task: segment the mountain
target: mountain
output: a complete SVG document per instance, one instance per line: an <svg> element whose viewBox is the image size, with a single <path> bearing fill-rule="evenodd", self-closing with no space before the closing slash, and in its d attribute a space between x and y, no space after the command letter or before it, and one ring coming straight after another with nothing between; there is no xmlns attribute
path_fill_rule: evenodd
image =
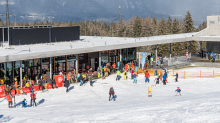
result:
<svg viewBox="0 0 220 123"><path fill-rule="evenodd" d="M17 17L10 17L11 22L23 22L45 21L47 20L52 21L69 21L71 20L76 22L86 20L84 19L91 20L103 20L109 22L113 21L117 21L119 16L119 4L121 7L121 15L122 19L126 20L130 19L133 15L142 17L146 17L150 16L152 18L155 16L158 20L162 17L166 18L170 15L174 18L183 18L188 10L191 12L194 21L196 25L198 25L205 21L207 16L214 14L217 15L220 11L220 6L216 6L220 1L218 0L9 0L9 10L11 14L15 14ZM6 9L6 0L0 0L0 13L5 13ZM3 21L6 18L2 17Z"/></svg>

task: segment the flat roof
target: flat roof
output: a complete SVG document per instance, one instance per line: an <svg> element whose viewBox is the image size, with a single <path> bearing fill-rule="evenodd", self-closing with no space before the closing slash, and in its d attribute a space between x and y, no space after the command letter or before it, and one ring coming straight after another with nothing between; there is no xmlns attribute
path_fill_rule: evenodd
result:
<svg viewBox="0 0 220 123"><path fill-rule="evenodd" d="M190 41L192 40L192 36L197 33L182 33L184 34L166 35L158 36L146 37L136 38L114 37L82 36L79 38L84 40L80 41L68 42L63 42L47 44L24 45L18 46L11 46L11 49L7 49L2 47L0 49L0 62L5 62L16 61L32 59L43 58L51 57L68 55L85 53L102 51L118 49L130 48L142 46L161 44L168 43L182 42L186 41ZM29 51L30 48L30 53Z"/></svg>

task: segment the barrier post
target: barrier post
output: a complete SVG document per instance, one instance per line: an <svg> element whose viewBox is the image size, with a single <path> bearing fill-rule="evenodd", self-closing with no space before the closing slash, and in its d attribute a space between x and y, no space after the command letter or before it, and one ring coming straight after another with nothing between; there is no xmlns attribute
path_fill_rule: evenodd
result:
<svg viewBox="0 0 220 123"><path fill-rule="evenodd" d="M201 77L201 69L200 71L200 79Z"/></svg>
<svg viewBox="0 0 220 123"><path fill-rule="evenodd" d="M213 71L213 79L214 77L214 69Z"/></svg>
<svg viewBox="0 0 220 123"><path fill-rule="evenodd" d="M185 78L185 70L184 72L184 80Z"/></svg>

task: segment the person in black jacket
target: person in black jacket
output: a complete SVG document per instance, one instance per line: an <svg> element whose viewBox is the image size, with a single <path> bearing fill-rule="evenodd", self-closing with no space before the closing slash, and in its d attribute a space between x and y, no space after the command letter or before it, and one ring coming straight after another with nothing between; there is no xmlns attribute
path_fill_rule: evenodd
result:
<svg viewBox="0 0 220 123"><path fill-rule="evenodd" d="M57 88L54 77L53 79L54 80L50 79L52 88L54 89L53 84L54 84L56 88Z"/></svg>
<svg viewBox="0 0 220 123"><path fill-rule="evenodd" d="M70 85L70 83L68 79L67 78L64 82L65 84L63 85L67 88L66 93L69 92L68 88Z"/></svg>
<svg viewBox="0 0 220 123"><path fill-rule="evenodd" d="M41 86L43 91L43 88L42 82L41 78L38 82L39 86L39 92L40 90Z"/></svg>

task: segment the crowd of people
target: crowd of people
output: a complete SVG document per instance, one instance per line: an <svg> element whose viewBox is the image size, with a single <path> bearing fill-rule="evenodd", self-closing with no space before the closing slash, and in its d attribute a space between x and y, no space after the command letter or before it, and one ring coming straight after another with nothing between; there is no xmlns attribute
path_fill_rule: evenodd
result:
<svg viewBox="0 0 220 123"><path fill-rule="evenodd" d="M127 80L129 78L134 81L132 82L137 84L139 71L144 71L145 77L145 83L149 83L150 81L150 74L148 70L149 66L148 64L150 64L151 65L150 69L152 69L152 67L153 61L154 63L153 57L149 55L146 59L144 69L140 69L136 61L127 63L125 65L124 63L120 61L116 63L111 63L109 62L104 64L103 62L99 68L98 66L97 72L92 72L92 68L86 67L87 68L85 72L81 72L77 73L74 69L73 71L68 73L64 73L62 70L59 74L60 75L64 75L64 85L62 86L66 87L66 93L70 92L69 91L69 87L71 83L75 83L80 82L80 86L82 86L86 84L86 83L90 83L90 86L93 87L93 80L97 78L107 79L105 78L112 74L116 74L116 81L120 81L121 78L123 78L123 80ZM44 75L39 76L41 77L36 78L36 83L35 83L27 78L25 78L26 76L23 78L23 83L22 87L24 87L29 88L31 93L30 98L31 96L31 105L36 106L36 96L33 89L34 84L39 86L39 91L43 91L47 90L45 86L46 83L50 83L52 87L52 89L57 88L56 82L55 81L55 77L54 77L48 81L47 80L46 74ZM155 79L154 81L156 86L158 84L161 82L165 86L167 82L168 73L167 69L163 69L163 67L161 66L161 67L164 71L165 72L162 71L158 72L157 68L154 73ZM19 92L16 91L21 88L18 84L17 80L15 77L14 83L11 87L7 86L7 98L9 102L9 106L11 109L12 105L12 99L14 96L12 96L10 92L11 90L15 90L15 95ZM163 57L158 56L156 63L157 67L159 64L159 60L161 65L163 64L164 59L163 58ZM23 102L23 107L26 107L26 98ZM174 76L176 76L176 82L178 82L178 73ZM109 99L110 99L111 95L114 97L111 92ZM123 72L123 77L121 77L121 72L122 74ZM129 74L130 72L130 76L128 76ZM25 94L25 92L22 93Z"/></svg>

